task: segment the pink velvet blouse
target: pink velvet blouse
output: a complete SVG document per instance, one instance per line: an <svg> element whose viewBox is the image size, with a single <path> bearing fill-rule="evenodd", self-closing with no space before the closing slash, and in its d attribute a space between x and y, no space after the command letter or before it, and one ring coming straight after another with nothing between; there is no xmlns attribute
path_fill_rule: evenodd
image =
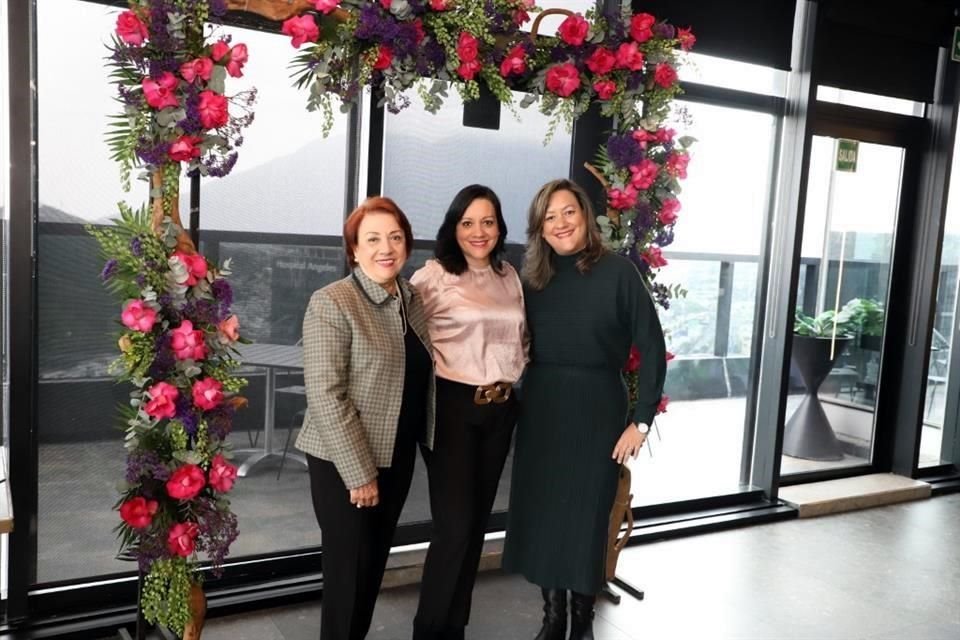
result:
<svg viewBox="0 0 960 640"><path fill-rule="evenodd" d="M498 382L516 382L520 377L528 360L528 343L522 287L515 269L508 262L503 262L503 275L499 275L490 267L479 269L468 268L461 276L447 273L437 260L429 260L410 280L421 295L435 357L436 372L439 377L470 385L483 385Z"/></svg>

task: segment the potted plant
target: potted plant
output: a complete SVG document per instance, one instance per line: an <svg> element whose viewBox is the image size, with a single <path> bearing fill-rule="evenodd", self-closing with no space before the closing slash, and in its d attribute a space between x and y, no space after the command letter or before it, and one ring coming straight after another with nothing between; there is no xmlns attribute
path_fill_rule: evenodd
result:
<svg viewBox="0 0 960 640"><path fill-rule="evenodd" d="M803 379L806 390L804 398L786 424L784 436L784 454L796 457L815 460L838 460L843 458L843 452L818 398L819 387L832 369L836 360L852 339L849 324L831 309L814 317L808 316L798 309L795 316L792 358Z"/></svg>
<svg viewBox="0 0 960 640"><path fill-rule="evenodd" d="M884 309L879 301L868 298L854 298L846 303L838 315L838 319L855 335L859 337L859 347L871 351L880 351L882 344L881 338L884 324Z"/></svg>

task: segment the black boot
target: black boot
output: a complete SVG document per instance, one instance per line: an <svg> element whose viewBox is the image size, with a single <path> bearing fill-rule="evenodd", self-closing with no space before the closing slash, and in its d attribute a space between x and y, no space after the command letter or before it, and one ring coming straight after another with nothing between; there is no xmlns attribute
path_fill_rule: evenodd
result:
<svg viewBox="0 0 960 640"><path fill-rule="evenodd" d="M570 633L569 640L594 640L592 624L594 616L595 595L585 595L574 592L571 592L571 610Z"/></svg>
<svg viewBox="0 0 960 640"><path fill-rule="evenodd" d="M544 601L544 611L543 626L534 640L565 640L567 625L567 590L542 589Z"/></svg>

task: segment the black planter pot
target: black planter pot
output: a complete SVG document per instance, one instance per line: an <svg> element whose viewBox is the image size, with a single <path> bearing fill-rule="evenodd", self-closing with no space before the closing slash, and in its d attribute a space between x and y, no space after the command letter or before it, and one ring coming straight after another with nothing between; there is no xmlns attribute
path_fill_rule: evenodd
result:
<svg viewBox="0 0 960 640"><path fill-rule="evenodd" d="M836 338L832 358L831 349L834 341L829 338L821 338L793 335L792 358L798 369L806 387L806 394L794 413L786 423L784 437L783 453L793 457L820 461L841 460L844 454L818 398L818 389L829 374L837 358L850 342L850 338Z"/></svg>

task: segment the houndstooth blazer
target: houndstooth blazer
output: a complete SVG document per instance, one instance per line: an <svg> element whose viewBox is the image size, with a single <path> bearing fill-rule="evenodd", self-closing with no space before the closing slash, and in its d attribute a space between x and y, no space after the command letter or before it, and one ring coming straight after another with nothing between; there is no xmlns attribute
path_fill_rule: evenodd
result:
<svg viewBox="0 0 960 640"><path fill-rule="evenodd" d="M377 477L377 467L390 467L402 400L405 353L399 302L357 268L352 274L313 293L303 323L304 375L308 409L295 447L309 454L333 462L348 489L362 486ZM415 289L401 277L397 279L404 299L409 325L432 355L421 299ZM425 444L432 448L434 428L435 379L431 374L427 398Z"/></svg>

